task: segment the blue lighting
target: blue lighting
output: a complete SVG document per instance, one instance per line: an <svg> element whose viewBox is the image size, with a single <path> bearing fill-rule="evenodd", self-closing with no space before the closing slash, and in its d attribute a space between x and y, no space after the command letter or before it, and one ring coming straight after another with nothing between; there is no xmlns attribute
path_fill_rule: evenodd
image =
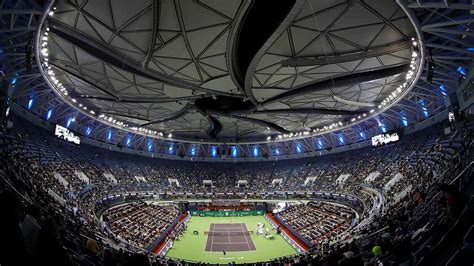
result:
<svg viewBox="0 0 474 266"><path fill-rule="evenodd" d="M132 136L130 135L128 135L126 142L126 146L129 147L131 146L132 140Z"/></svg>
<svg viewBox="0 0 474 266"><path fill-rule="evenodd" d="M385 133L387 132L387 129L383 123L379 121L378 124L379 127L382 132Z"/></svg>
<svg viewBox="0 0 474 266"><path fill-rule="evenodd" d="M344 138L343 133L341 133L338 135L338 139L340 143L340 144L344 144Z"/></svg>
<svg viewBox="0 0 474 266"><path fill-rule="evenodd" d="M195 156L197 152L196 150L196 146L194 145L192 145L190 153L192 156Z"/></svg>
<svg viewBox="0 0 474 266"><path fill-rule="evenodd" d="M27 106L28 110L32 110L31 109L34 103L34 99L32 97L28 102Z"/></svg>
<svg viewBox="0 0 474 266"><path fill-rule="evenodd" d="M401 123L404 127L408 126L408 120L406 116L406 114L403 110L402 112L400 112L401 119Z"/></svg>
<svg viewBox="0 0 474 266"><path fill-rule="evenodd" d="M465 49L468 51L474 51L474 47L470 47Z"/></svg>
<svg viewBox="0 0 474 266"><path fill-rule="evenodd" d="M300 143L297 142L295 145L295 150L297 153L301 153L302 152L302 148Z"/></svg>
<svg viewBox="0 0 474 266"><path fill-rule="evenodd" d="M360 130L359 135L361 139L365 139L365 135L363 131L361 131Z"/></svg>
<svg viewBox="0 0 474 266"><path fill-rule="evenodd" d="M174 144L169 144L168 147L168 154L172 155L175 154L175 148Z"/></svg>
<svg viewBox="0 0 474 266"><path fill-rule="evenodd" d="M322 138L318 138L317 143L317 149L323 149L324 147L323 143L323 139Z"/></svg>
<svg viewBox="0 0 474 266"><path fill-rule="evenodd" d="M112 138L112 131L110 128L107 132L107 139L109 142Z"/></svg>
<svg viewBox="0 0 474 266"><path fill-rule="evenodd" d="M402 124L405 128L408 124L408 122L406 118L404 117L402 117L402 121L401 119L402 123Z"/></svg>
<svg viewBox="0 0 474 266"><path fill-rule="evenodd" d="M85 132L88 137L91 133L92 131L92 128L91 127L87 127L86 130L86 132Z"/></svg>
<svg viewBox="0 0 474 266"><path fill-rule="evenodd" d="M71 118L68 119L66 123L66 127L69 128L71 124L75 121L75 119L71 117Z"/></svg>
<svg viewBox="0 0 474 266"><path fill-rule="evenodd" d="M444 85L440 85L439 88L442 95L446 97L447 95L447 90L445 85L443 84Z"/></svg>
<svg viewBox="0 0 474 266"><path fill-rule="evenodd" d="M466 67L460 66L457 68L457 72L464 76L467 76L467 72L465 68Z"/></svg>
<svg viewBox="0 0 474 266"><path fill-rule="evenodd" d="M148 139L147 142L147 149L148 151L152 151L153 149L153 141L152 139Z"/></svg>
<svg viewBox="0 0 474 266"><path fill-rule="evenodd" d="M14 76L10 82L11 85L14 85L17 81L18 77L17 79L17 76Z"/></svg>
<svg viewBox="0 0 474 266"><path fill-rule="evenodd" d="M53 109L51 109L47 112L46 119L46 120L50 120L51 117L53 113Z"/></svg>
<svg viewBox="0 0 474 266"><path fill-rule="evenodd" d="M231 146L231 156L234 158L238 157L238 148L235 146Z"/></svg>
<svg viewBox="0 0 474 266"><path fill-rule="evenodd" d="M274 154L276 155L280 155L280 151L278 147L277 146L274 150Z"/></svg>
<svg viewBox="0 0 474 266"><path fill-rule="evenodd" d="M259 155L259 150L258 146L254 146L252 150L253 157L258 157Z"/></svg>
<svg viewBox="0 0 474 266"><path fill-rule="evenodd" d="M217 157L217 146L211 146L211 157L215 157L213 158Z"/></svg>
<svg viewBox="0 0 474 266"><path fill-rule="evenodd" d="M422 111L423 117L426 118L429 116L429 113L426 106L426 101L424 99L420 99L419 102L420 108Z"/></svg>

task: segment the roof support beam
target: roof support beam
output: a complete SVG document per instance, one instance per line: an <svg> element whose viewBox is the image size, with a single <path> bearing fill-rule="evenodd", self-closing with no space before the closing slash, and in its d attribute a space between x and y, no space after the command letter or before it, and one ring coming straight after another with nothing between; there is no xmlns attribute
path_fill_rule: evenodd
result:
<svg viewBox="0 0 474 266"><path fill-rule="evenodd" d="M456 68L459 67L459 63L456 64L455 62L451 61L443 60L439 59L435 59L433 60L437 63L436 66L439 66L444 68L449 71L451 71L453 70L443 65L451 66ZM467 58L466 59L467 61Z"/></svg>
<svg viewBox="0 0 474 266"><path fill-rule="evenodd" d="M359 106L368 107L374 107L375 105L374 103L368 102L353 101L342 98L335 95L333 95L333 99L338 102L343 103L349 105Z"/></svg>
<svg viewBox="0 0 474 266"><path fill-rule="evenodd" d="M444 60L464 60L462 61L472 60L468 57L458 56L450 56L438 55L434 55L430 57L434 59L437 60L435 59Z"/></svg>
<svg viewBox="0 0 474 266"><path fill-rule="evenodd" d="M434 28L449 26L456 26L460 25L467 24L474 22L474 18L465 19L461 18L460 19L452 18L451 20L442 22L432 23L423 25L421 28L423 30Z"/></svg>
<svg viewBox="0 0 474 266"><path fill-rule="evenodd" d="M354 54L354 53L334 55L334 56L308 57L298 57L282 60L281 63L283 67L298 67L305 66L324 65L340 63L348 62L352 61L361 60L366 58L380 56L396 52L410 48L410 43L405 41L394 43L388 45L373 47L366 51Z"/></svg>
<svg viewBox="0 0 474 266"><path fill-rule="evenodd" d="M425 3L411 3L407 4L408 8L427 8L446 9L453 9L470 10L474 10L474 5L470 4L456 3L447 3L449 4L443 3L445 4L438 2L427 2Z"/></svg>
<svg viewBox="0 0 474 266"><path fill-rule="evenodd" d="M135 115L120 113L118 113L114 110L101 110L100 113L103 114L113 115L121 117L125 117L137 120L148 121L149 121L149 119Z"/></svg>
<svg viewBox="0 0 474 266"><path fill-rule="evenodd" d="M465 30L459 30L448 28L429 28L431 29L426 29L422 31L433 32L447 33L450 34L461 35L474 36L474 32L469 31Z"/></svg>
<svg viewBox="0 0 474 266"><path fill-rule="evenodd" d="M160 16L160 1L152 1L153 20L152 33L150 42L146 56L142 64L145 67L147 67L151 59L154 52L156 43L156 39L158 38L158 32Z"/></svg>
<svg viewBox="0 0 474 266"><path fill-rule="evenodd" d="M295 0L294 4L287 14L278 26L253 56L253 57L244 71L247 73L241 73L245 75L244 79L245 95L255 104L259 103L258 102L253 93L252 88L252 84L255 72L258 65L261 59L270 47L290 25L304 7L307 1L305 0Z"/></svg>
<svg viewBox="0 0 474 266"><path fill-rule="evenodd" d="M351 73L347 75L339 77L331 78L318 82L296 89L291 90L280 94L273 97L269 98L261 103L262 106L291 97L294 97L323 90L345 86L348 86L353 84L367 82L388 77L408 71L410 65L404 64L399 66L372 71L356 73Z"/></svg>
<svg viewBox="0 0 474 266"><path fill-rule="evenodd" d="M36 27L30 27L18 26L14 26L9 28L4 29L0 29L0 33L9 33L15 31L31 31L36 30Z"/></svg>
<svg viewBox="0 0 474 266"><path fill-rule="evenodd" d="M185 107L178 111L173 113L168 116L164 118L148 122L149 123L141 124L140 127L142 127L149 126L149 125L166 122L172 120L176 119L183 116L187 114L190 109L193 108L193 105L189 104L185 106Z"/></svg>
<svg viewBox="0 0 474 266"><path fill-rule="evenodd" d="M189 54L190 55L197 72L199 76L199 79L203 80L202 70L193 52L188 40L187 31L186 33L183 17L180 3L178 0L174 0L175 11L177 15L178 21L181 31L181 35L183 39Z"/></svg>
<svg viewBox="0 0 474 266"><path fill-rule="evenodd" d="M214 116L210 116L210 115L207 117L210 124L209 125L209 129L208 127L207 133L210 137L216 139L218 134L221 132L223 127L221 122L216 118Z"/></svg>
<svg viewBox="0 0 474 266"><path fill-rule="evenodd" d="M103 97L99 96L87 95L77 94L79 95L70 95L77 98L88 99L98 100L108 102L132 103L167 103L171 102L190 101L194 101L192 100L203 98L203 96L192 96L175 98L171 98L149 99L120 99L118 100L114 98Z"/></svg>
<svg viewBox="0 0 474 266"><path fill-rule="evenodd" d="M470 51L460 48L458 48L450 46L442 45L431 43L427 43L426 45L427 47L431 47L433 48L446 50L455 52L462 53L469 55L470 57L474 57L474 52Z"/></svg>
<svg viewBox="0 0 474 266"><path fill-rule="evenodd" d="M252 112L252 114L277 114L281 113L286 114L310 114L331 115L337 116L340 115L357 115L365 113L362 111L340 110L334 109L312 108L297 108L295 109L279 109L261 110Z"/></svg>
<svg viewBox="0 0 474 266"><path fill-rule="evenodd" d="M238 119L249 122L257 124L265 127L274 129L274 130L284 134L286 134L290 133L290 132L281 126L271 122L266 121L259 119L249 117L237 116L230 116L233 118Z"/></svg>
<svg viewBox="0 0 474 266"><path fill-rule="evenodd" d="M473 45L463 40L458 38L452 37L450 35L439 32L433 31L429 29L423 31L426 32L427 32L450 41L455 42L466 47L471 47L469 46Z"/></svg>
<svg viewBox="0 0 474 266"><path fill-rule="evenodd" d="M109 48L103 44L70 28L62 23L54 20L49 21L50 31L55 34L65 39L89 53L107 63L122 69L151 79L156 80L176 86L185 89L204 92L216 95L232 96L232 94L204 88L195 85L172 77L143 68L141 65L134 62L117 52Z"/></svg>
<svg viewBox="0 0 474 266"><path fill-rule="evenodd" d="M27 10L29 9L0 9L0 15L11 14L27 14L40 15L43 13L39 10L35 10L33 9Z"/></svg>
<svg viewBox="0 0 474 266"><path fill-rule="evenodd" d="M118 97L111 92L100 87L93 83L72 73L65 68L54 62L53 63L51 59L50 64L50 65L54 66L54 67L59 69L65 73L65 74L73 77L90 86L112 97L116 101L120 100L119 99L119 97Z"/></svg>

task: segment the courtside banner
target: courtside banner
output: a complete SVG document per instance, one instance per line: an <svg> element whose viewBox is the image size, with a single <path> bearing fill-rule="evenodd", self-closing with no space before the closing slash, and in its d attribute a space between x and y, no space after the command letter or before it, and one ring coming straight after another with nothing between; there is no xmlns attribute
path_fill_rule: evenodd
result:
<svg viewBox="0 0 474 266"><path fill-rule="evenodd" d="M263 211L259 210L256 210L252 211L192 211L189 213L193 216L200 216L219 217L240 216L257 216L262 215L265 213Z"/></svg>

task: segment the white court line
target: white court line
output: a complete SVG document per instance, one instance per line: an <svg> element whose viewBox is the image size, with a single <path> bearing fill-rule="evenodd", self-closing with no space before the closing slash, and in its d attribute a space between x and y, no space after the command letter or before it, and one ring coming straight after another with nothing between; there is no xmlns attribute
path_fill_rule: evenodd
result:
<svg viewBox="0 0 474 266"><path fill-rule="evenodd" d="M244 235L249 252L250 250L251 252L251 249L248 241L247 236L244 231L243 225L242 223L241 226L242 232L244 232Z"/></svg>
<svg viewBox="0 0 474 266"><path fill-rule="evenodd" d="M230 243L212 243L216 245L223 244L228 244L233 245L234 244L238 244L249 243L247 242L234 242Z"/></svg>
<svg viewBox="0 0 474 266"><path fill-rule="evenodd" d="M236 228L240 228L241 224L240 226L241 223L232 224L226 223L222 224L215 224L215 229L225 229L229 228L231 229Z"/></svg>
<svg viewBox="0 0 474 266"><path fill-rule="evenodd" d="M255 250L251 250L249 240L246 234L245 235L244 223L241 223L237 224L232 224L236 226L231 226L234 228L229 228L228 229L227 225L221 224L223 225L217 224L211 224L210 232L214 232L221 233L227 232L228 242L226 243L215 243L214 240L214 234L211 235L211 252L215 252L213 246L214 248L214 244L217 245L233 245L237 244L239 245L244 243L247 245L248 251L252 252ZM244 233L244 235L246 242L235 242L231 243L230 234L231 233L240 233L240 232ZM217 228L220 226L227 227L227 228ZM239 228L240 226L240 230L234 230ZM231 232L231 229L235 229L233 230Z"/></svg>
<svg viewBox="0 0 474 266"><path fill-rule="evenodd" d="M240 230L232 230L232 231L229 229L213 229L212 233L213 232L233 232L231 233L238 232L243 232Z"/></svg>
<svg viewBox="0 0 474 266"><path fill-rule="evenodd" d="M211 238L211 250L209 251L213 252L213 243L214 235L212 235ZM211 224L210 232L211 231L212 231L213 228L214 230L214 224Z"/></svg>

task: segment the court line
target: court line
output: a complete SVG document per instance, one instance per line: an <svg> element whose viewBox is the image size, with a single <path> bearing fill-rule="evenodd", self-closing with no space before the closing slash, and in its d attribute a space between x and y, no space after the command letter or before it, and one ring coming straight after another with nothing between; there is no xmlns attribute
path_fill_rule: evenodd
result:
<svg viewBox="0 0 474 266"><path fill-rule="evenodd" d="M225 231L233 229L234 228L227 228L229 229L225 228L222 228L218 229L220 228L216 228L212 230L219 231ZM239 231L242 229L238 228L237 229L239 230L233 230L235 231Z"/></svg>
<svg viewBox="0 0 474 266"><path fill-rule="evenodd" d="M250 245L248 241L247 236L245 233L244 235L248 249L248 251L251 251ZM244 231L243 225L242 222L240 226L242 230L243 233Z"/></svg>
<svg viewBox="0 0 474 266"><path fill-rule="evenodd" d="M211 252L213 252L213 243L214 235L212 235L211 238ZM210 227L211 231L210 229L211 232L214 228L214 224L211 224L211 229Z"/></svg>
<svg viewBox="0 0 474 266"><path fill-rule="evenodd" d="M230 244L231 245L236 244L240 244L247 243L249 242L233 242L231 243L212 243L215 245Z"/></svg>
<svg viewBox="0 0 474 266"><path fill-rule="evenodd" d="M214 240L214 234L211 235L211 248L210 252L219 252L214 250L214 245L238 245L246 243L247 247L247 251L251 252L256 251L251 249L250 244L248 238L246 234L244 234L245 230L246 227L244 223L235 224L231 224L233 225L228 227L229 224L223 225L225 224L216 224L212 223L210 227L210 231L213 232L223 233L227 232L228 239L228 243L215 243ZM245 242L231 242L230 235L230 233L243 233L244 236L246 241ZM239 229L240 226L240 230L236 230L234 229ZM226 227L228 228L222 228L222 227ZM230 230L233 229L235 230Z"/></svg>
<svg viewBox="0 0 474 266"><path fill-rule="evenodd" d="M241 229L237 230L223 229L213 229L213 232L228 232L226 231L233 232L242 232L242 231Z"/></svg>

